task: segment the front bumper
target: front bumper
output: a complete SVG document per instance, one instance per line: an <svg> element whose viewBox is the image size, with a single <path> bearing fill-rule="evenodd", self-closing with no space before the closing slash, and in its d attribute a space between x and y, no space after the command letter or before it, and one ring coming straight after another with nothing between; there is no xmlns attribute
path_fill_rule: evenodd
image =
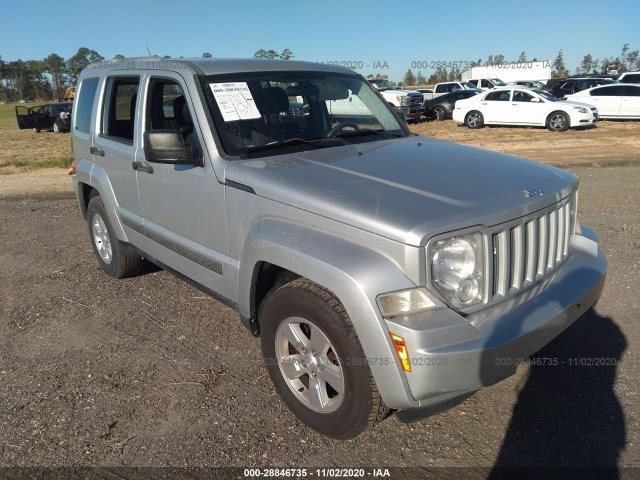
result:
<svg viewBox="0 0 640 480"><path fill-rule="evenodd" d="M420 119L421 117L424 113L424 107L422 106L402 106L398 107L405 115L408 118L416 119Z"/></svg>
<svg viewBox="0 0 640 480"><path fill-rule="evenodd" d="M577 236L573 252L566 261L554 274L516 296L468 316L463 316L449 309L434 310L425 314L387 321L390 332L404 337L411 361L411 372L406 373L406 381L415 403L409 408L437 406L499 381L513 374L522 361L550 342L597 302L602 292L606 275L606 261L593 232L583 228L583 235Z"/></svg>

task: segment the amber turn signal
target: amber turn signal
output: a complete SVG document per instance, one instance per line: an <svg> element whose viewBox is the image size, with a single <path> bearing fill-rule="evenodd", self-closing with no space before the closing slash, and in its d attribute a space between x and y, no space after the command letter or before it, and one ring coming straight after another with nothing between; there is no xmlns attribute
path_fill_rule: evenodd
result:
<svg viewBox="0 0 640 480"><path fill-rule="evenodd" d="M410 360L404 339L400 336L392 333L391 337L396 353L405 372L411 372L411 364Z"/></svg>

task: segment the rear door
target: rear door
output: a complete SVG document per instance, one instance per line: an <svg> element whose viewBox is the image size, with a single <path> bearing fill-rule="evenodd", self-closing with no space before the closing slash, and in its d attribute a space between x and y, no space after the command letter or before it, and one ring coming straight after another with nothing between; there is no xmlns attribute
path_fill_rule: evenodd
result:
<svg viewBox="0 0 640 480"><path fill-rule="evenodd" d="M100 104L98 132L91 150L95 166L100 168L109 182L117 202L115 209L128 239L134 244L141 236L142 216L137 186L136 173L132 166L136 155L137 135L134 125L139 100L138 93L141 77L137 72L131 74L123 73L106 77L102 92ZM100 172L94 167L95 175Z"/></svg>
<svg viewBox="0 0 640 480"><path fill-rule="evenodd" d="M31 108L22 106L16 106L15 108L16 112L16 116L19 129L30 129L35 128L35 124L31 115Z"/></svg>
<svg viewBox="0 0 640 480"><path fill-rule="evenodd" d="M482 107L481 111L484 117L485 123L513 123L514 114L511 110L510 95L511 97L511 90L496 90L490 92L481 103Z"/></svg>
<svg viewBox="0 0 640 480"><path fill-rule="evenodd" d="M595 88L590 90L588 99L585 99L584 101L597 107L600 116L616 117L620 115L620 110L622 101L623 89L623 85L609 85Z"/></svg>
<svg viewBox="0 0 640 480"><path fill-rule="evenodd" d="M640 86L636 86L628 84L624 86L623 95L621 101L620 115L626 117L640 118Z"/></svg>

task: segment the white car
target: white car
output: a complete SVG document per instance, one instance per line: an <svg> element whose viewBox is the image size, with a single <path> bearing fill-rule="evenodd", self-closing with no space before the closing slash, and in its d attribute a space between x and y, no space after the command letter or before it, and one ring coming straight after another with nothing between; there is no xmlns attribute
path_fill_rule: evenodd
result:
<svg viewBox="0 0 640 480"><path fill-rule="evenodd" d="M592 105L570 101L562 101L543 90L525 87L512 86L497 88L472 97L468 99L457 101L453 113L453 121L466 124L470 128L480 128L485 125L502 125L535 126L546 127L552 131L562 132L569 128L582 127L592 125L598 118L598 110Z"/></svg>
<svg viewBox="0 0 640 480"><path fill-rule="evenodd" d="M636 119L640 118L640 85L628 84L611 84L590 88L565 97L567 100L576 101L587 102L597 107L601 118L620 119Z"/></svg>

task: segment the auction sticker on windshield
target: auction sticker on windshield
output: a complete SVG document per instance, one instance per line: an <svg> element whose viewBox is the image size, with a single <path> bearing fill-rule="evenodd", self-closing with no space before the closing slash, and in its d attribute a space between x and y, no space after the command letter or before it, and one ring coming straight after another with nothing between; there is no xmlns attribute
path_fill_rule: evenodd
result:
<svg viewBox="0 0 640 480"><path fill-rule="evenodd" d="M228 83L212 83L210 86L225 122L260 118L261 115L257 107L246 82L232 82Z"/></svg>

